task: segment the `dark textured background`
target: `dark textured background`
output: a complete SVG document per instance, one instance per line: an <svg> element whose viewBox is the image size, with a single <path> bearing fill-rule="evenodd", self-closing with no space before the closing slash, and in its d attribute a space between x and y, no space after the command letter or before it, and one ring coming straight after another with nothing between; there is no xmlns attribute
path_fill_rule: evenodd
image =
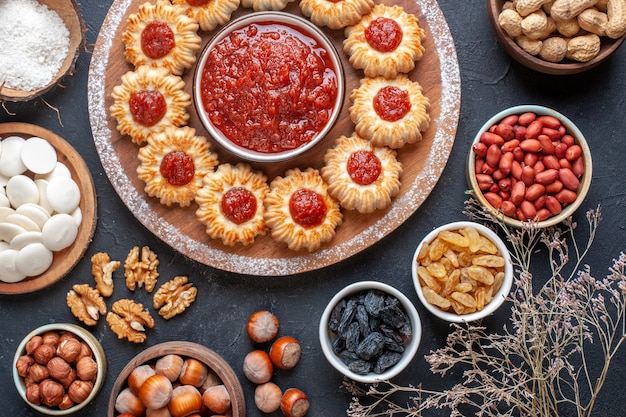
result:
<svg viewBox="0 0 626 417"><path fill-rule="evenodd" d="M104 173L92 139L87 110L87 83L90 52L112 0L82 0L81 7L87 26L87 49L79 58L75 74L65 81L66 88L57 88L44 98L60 111L62 127L55 112L38 100L25 104L5 103L11 115L0 109L0 122L21 121L41 125L64 137L80 152L89 167L96 186L98 199L98 223L94 239L85 257L69 275L50 287L31 294L0 296L0 392L2 416L32 416L37 414L24 403L13 386L11 371L13 357L18 343L31 330L43 324L57 322L77 322L65 304L65 294L74 283L91 282L90 257L94 252L107 251L113 259L124 259L132 246L147 244L159 255L161 276L188 275L199 291L197 300L186 313L167 322L157 316L155 329L148 331L148 340L143 346L116 339L103 318L92 331L107 352L108 368L105 385L98 397L78 415L83 416L105 416L110 392L117 375L129 360L147 346L171 340L187 340L204 344L223 356L239 375L247 397L249 417L263 415L252 405L253 386L244 379L240 369L243 358L254 347L245 334L244 325L249 314L258 309L271 309L281 319L281 334L292 335L302 341L303 353L301 362L294 370L277 372L274 381L284 388L296 385L309 394L311 402L310 416L344 416L350 397L339 389L342 378L325 360L318 343L317 325L324 307L336 291L355 281L369 279L386 282L402 290L416 305L422 317L423 333L422 344L412 365L395 380L401 384L422 384L426 387L449 388L456 382L454 374L444 380L430 373L423 356L442 345L449 330L447 324L437 321L420 305L411 281L410 262L414 249L422 237L434 227L447 222L466 219L462 213L465 196L465 157L476 130L492 115L509 106L521 104L540 104L554 108L572 119L586 136L593 154L594 170L591 190L574 220L585 224L584 212L601 204L604 213L597 241L586 261L596 276L605 276L613 258L626 248L626 195L623 184L626 177L624 136L626 131L626 50L623 46L616 55L600 66L584 74L557 77L533 72L512 61L497 43L489 26L484 1L439 1L456 44L462 80L461 114L454 147L443 175L427 201L400 227L377 244L345 261L318 271L287 277L260 277L232 274L198 264L175 252L156 238L137 221L118 197ZM607 382L595 408L594 416L620 415L626 402L623 397L626 351L621 351L607 377ZM130 292L121 284L116 287L116 298L129 297L150 306L152 296L142 291ZM496 331L508 316L505 308L485 323ZM538 253L534 265L541 265L545 254ZM541 282L542 276L539 272L534 278Z"/></svg>

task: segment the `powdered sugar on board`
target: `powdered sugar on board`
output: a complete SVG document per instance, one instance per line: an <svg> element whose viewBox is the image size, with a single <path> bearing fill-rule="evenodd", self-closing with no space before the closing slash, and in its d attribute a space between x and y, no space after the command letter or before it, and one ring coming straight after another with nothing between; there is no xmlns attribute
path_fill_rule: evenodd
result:
<svg viewBox="0 0 626 417"><path fill-rule="evenodd" d="M425 28L430 44L424 58L437 67L424 68L425 62L419 62L416 71L438 72L437 85L423 85L425 93L435 95L434 99L429 97L433 106L431 126L424 136L423 143L418 143L420 170L403 175L403 189L390 208L371 222L360 228L351 217L338 230L338 235L332 243L313 253L294 253L285 248L272 248L250 253L242 247L229 248L212 241L206 236L192 235L184 222L170 221L159 214L158 201L149 198L122 164L125 157L116 147L121 139L110 118L106 104L108 69L122 57L111 55L111 50L119 40L116 36L130 6L133 11L140 0L118 0L113 3L104 22L93 53L89 75L89 114L96 147L106 173L120 197L137 219L172 248L203 264L231 272L269 276L285 276L318 269L343 260L376 243L398 227L424 202L436 184L446 164L454 142L460 111L460 75L454 43L444 16L435 0L401 0L396 3L419 11L420 25ZM265 236L263 241L250 245L272 245L271 237ZM199 222L197 229L203 230Z"/></svg>

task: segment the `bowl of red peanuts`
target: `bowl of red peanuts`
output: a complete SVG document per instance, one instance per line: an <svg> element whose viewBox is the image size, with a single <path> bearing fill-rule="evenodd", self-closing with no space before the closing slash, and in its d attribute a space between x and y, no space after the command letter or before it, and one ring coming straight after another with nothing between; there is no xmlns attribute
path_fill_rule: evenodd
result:
<svg viewBox="0 0 626 417"><path fill-rule="evenodd" d="M520 228L524 223L533 222L539 229L556 225L572 215L584 200L590 186L592 175L592 159L588 145L582 133L570 119L555 110L540 105L520 105L503 110L492 117L478 130L469 153L467 167L467 177L475 198L484 206L500 216L505 224Z"/></svg>

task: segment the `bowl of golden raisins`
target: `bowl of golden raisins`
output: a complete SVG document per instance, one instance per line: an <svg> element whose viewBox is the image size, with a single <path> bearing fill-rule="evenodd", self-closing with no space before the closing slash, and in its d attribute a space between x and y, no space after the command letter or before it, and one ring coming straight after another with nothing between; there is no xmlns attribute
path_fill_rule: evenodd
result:
<svg viewBox="0 0 626 417"><path fill-rule="evenodd" d="M463 221L446 224L435 229L427 235L418 246L413 257L411 267L414 285L418 296L425 308L434 315L444 320L457 323L474 321L488 316L493 313L503 304L511 289L513 278L513 267L510 255L504 242L490 229L478 223Z"/></svg>

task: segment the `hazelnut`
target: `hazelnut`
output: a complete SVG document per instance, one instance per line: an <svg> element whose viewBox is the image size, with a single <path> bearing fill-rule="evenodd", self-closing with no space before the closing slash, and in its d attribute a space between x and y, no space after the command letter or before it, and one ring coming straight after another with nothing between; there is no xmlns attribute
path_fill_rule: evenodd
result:
<svg viewBox="0 0 626 417"><path fill-rule="evenodd" d="M182 357L178 355L173 354L169 354L162 357L157 360L154 370L158 373L164 375L173 382L176 381L181 373L183 367L184 361Z"/></svg>
<svg viewBox="0 0 626 417"><path fill-rule="evenodd" d="M267 382L256 387L254 398L255 404L259 410L265 413L272 413L277 410L280 406L282 396L282 392L279 386L272 382Z"/></svg>
<svg viewBox="0 0 626 417"><path fill-rule="evenodd" d="M76 376L76 370L72 367L71 370L69 374L64 378L59 380L60 383L67 389L72 382L77 379Z"/></svg>
<svg viewBox="0 0 626 417"><path fill-rule="evenodd" d="M32 354L36 348L43 344L43 339L41 336L37 335L35 336L34 336L26 343L25 348L26 352L28 355L32 355Z"/></svg>
<svg viewBox="0 0 626 417"><path fill-rule="evenodd" d="M202 386L208 374L208 367L203 363L196 359L192 358L188 358L184 361L179 378L180 383L183 384L194 385L192 386L198 387Z"/></svg>
<svg viewBox="0 0 626 417"><path fill-rule="evenodd" d="M89 356L89 357L93 356L93 353L91 348L87 343L83 342L81 342L81 350L79 354L78 359L85 356Z"/></svg>
<svg viewBox="0 0 626 417"><path fill-rule="evenodd" d="M217 385L208 388L202 395L202 399L205 406L212 411L216 413L222 414L226 412L230 408L231 404L230 394L224 385Z"/></svg>
<svg viewBox="0 0 626 417"><path fill-rule="evenodd" d="M46 367L51 377L59 381L61 381L65 379L71 374L72 368L69 363L60 357L54 357L47 363Z"/></svg>
<svg viewBox="0 0 626 417"><path fill-rule="evenodd" d="M136 396L139 392L139 390L145 381L150 377L156 374L155 370L149 365L145 364L146 365L141 365L135 368L129 375L127 382L129 388Z"/></svg>
<svg viewBox="0 0 626 417"><path fill-rule="evenodd" d="M246 327L247 333L251 340L258 343L264 343L270 341L277 335L279 328L279 321L277 317L269 311L262 310L253 313L249 318Z"/></svg>
<svg viewBox="0 0 626 417"><path fill-rule="evenodd" d="M26 397L29 402L36 405L41 405L40 390L39 384L34 384L34 383L26 386Z"/></svg>
<svg viewBox="0 0 626 417"><path fill-rule="evenodd" d="M25 377L29 374L29 370L31 366L35 363L35 361L31 356L25 355L21 355L16 362L16 369L18 373L21 377Z"/></svg>
<svg viewBox="0 0 626 417"><path fill-rule="evenodd" d="M129 388L126 388L120 392L116 398L115 405L115 409L118 413L123 414L134 416L140 416L144 413L146 408L141 401L138 396L133 393Z"/></svg>
<svg viewBox="0 0 626 417"><path fill-rule="evenodd" d="M207 376L205 380L200 389L203 391L212 386L222 384L222 381L218 375L213 370L209 369Z"/></svg>
<svg viewBox="0 0 626 417"><path fill-rule="evenodd" d="M254 350L244 357L243 367L243 372L249 381L257 384L261 384L267 382L271 379L273 372L273 366L269 356L264 350Z"/></svg>
<svg viewBox="0 0 626 417"><path fill-rule="evenodd" d="M52 407L58 406L62 401L65 394L65 390L63 386L58 382L51 379L47 379L43 381L39 384L41 403L44 405Z"/></svg>
<svg viewBox="0 0 626 417"><path fill-rule="evenodd" d="M87 399L93 389L93 383L89 381L74 380L68 387L68 394L70 399L75 403L81 403Z"/></svg>
<svg viewBox="0 0 626 417"><path fill-rule="evenodd" d="M55 356L56 352L56 347L49 343L44 343L36 348L32 355L33 359L40 364L45 365Z"/></svg>
<svg viewBox="0 0 626 417"><path fill-rule="evenodd" d="M310 404L307 395L299 389L295 388L288 388L282 396L280 407L285 417L302 417L306 415L309 409Z"/></svg>
<svg viewBox="0 0 626 417"><path fill-rule="evenodd" d="M74 337L69 338L65 337L66 338L61 337L57 349L56 354L67 362L71 363L77 360L81 350L81 342ZM69 333L67 333L62 336L64 336Z"/></svg>
<svg viewBox="0 0 626 417"><path fill-rule="evenodd" d="M91 381L95 379L97 375L98 370L98 366L96 362L93 358L85 356L85 357L80 358L76 364L76 370L78 378L84 381Z"/></svg>
<svg viewBox="0 0 626 417"><path fill-rule="evenodd" d="M147 379L140 387L138 395L139 398L146 408L152 408L157 409L166 406L170 400L173 389L172 382L166 377L159 374L155 374Z"/></svg>
<svg viewBox="0 0 626 417"><path fill-rule="evenodd" d="M73 402L68 394L65 394L61 402L58 406L60 410L65 410L70 408L76 404Z"/></svg>
<svg viewBox="0 0 626 417"><path fill-rule="evenodd" d="M42 340L43 344L50 344L54 346L56 349L56 345L57 347L60 336L56 331L48 331L42 335Z"/></svg>
<svg viewBox="0 0 626 417"><path fill-rule="evenodd" d="M171 398L168 404L168 409L172 417L181 417L188 416L194 413L199 413L202 407L203 401L202 396L197 388L191 385L181 385L173 389Z"/></svg>
<svg viewBox="0 0 626 417"><path fill-rule="evenodd" d="M34 363L30 368L28 374L29 380L33 383L39 383L45 379L49 378L50 375L47 367L37 363Z"/></svg>
<svg viewBox="0 0 626 417"><path fill-rule="evenodd" d="M298 362L301 355L301 347L299 342L295 338L288 336L284 336L277 339L271 346L269 354L272 361L275 366L281 369L292 369Z"/></svg>

